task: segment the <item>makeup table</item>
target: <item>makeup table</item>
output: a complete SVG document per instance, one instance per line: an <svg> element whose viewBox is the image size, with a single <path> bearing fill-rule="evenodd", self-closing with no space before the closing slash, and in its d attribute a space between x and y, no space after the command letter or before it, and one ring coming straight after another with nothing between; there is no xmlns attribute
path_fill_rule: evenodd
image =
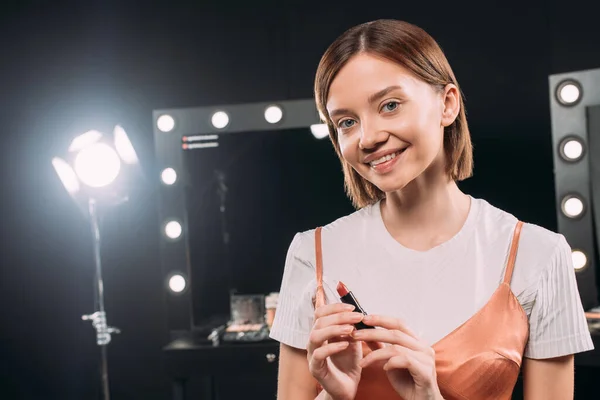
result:
<svg viewBox="0 0 600 400"><path fill-rule="evenodd" d="M166 367L166 372L172 383L172 400L205 399L251 398L272 399L276 398L277 373L279 349L279 343L272 340L254 343L226 344L215 346L209 341L190 337L184 337L173 341L164 347Z"/></svg>

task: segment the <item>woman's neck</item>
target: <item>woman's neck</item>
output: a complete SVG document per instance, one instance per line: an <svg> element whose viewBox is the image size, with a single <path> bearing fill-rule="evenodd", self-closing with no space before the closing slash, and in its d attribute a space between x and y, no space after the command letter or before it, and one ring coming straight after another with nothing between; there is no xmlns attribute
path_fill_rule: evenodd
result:
<svg viewBox="0 0 600 400"><path fill-rule="evenodd" d="M465 222L470 210L470 198L461 191L453 180L443 177L433 182L414 181L399 191L387 194L381 205L382 218L387 229L392 236L404 246L422 251L432 248L448 240L460 231Z"/></svg>

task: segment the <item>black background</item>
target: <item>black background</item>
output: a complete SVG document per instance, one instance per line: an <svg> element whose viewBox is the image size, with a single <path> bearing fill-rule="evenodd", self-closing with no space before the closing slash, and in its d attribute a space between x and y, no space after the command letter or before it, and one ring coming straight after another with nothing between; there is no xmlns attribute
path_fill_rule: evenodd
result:
<svg viewBox="0 0 600 400"><path fill-rule="evenodd" d="M266 294L279 291L282 275L282 263L295 233L314 227L323 221L335 219L352 212L353 208L344 191L340 164L330 141L315 139L308 128L219 135L218 147L184 151L184 162L190 177L186 190L186 198L188 213L188 232L190 251L194 324L199 327L213 323L215 315L223 315L227 319L230 309L229 291L233 290L239 294ZM225 214L220 213L221 203L225 205ZM217 173L223 177L221 181L217 178ZM224 186L225 198L221 197Z"/></svg>

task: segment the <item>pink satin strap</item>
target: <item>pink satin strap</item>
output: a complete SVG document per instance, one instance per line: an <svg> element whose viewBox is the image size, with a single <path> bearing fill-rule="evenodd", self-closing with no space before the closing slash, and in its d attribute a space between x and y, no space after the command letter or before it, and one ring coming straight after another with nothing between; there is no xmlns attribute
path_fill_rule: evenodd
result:
<svg viewBox="0 0 600 400"><path fill-rule="evenodd" d="M323 285L323 270L322 247L322 243L321 237L322 227L318 227L315 231L315 240L316 268L316 273L317 287L315 303L315 308L325 305L325 295Z"/></svg>
<svg viewBox="0 0 600 400"><path fill-rule="evenodd" d="M515 227L508 260L505 274L503 282L509 285L511 281L518 248L520 235L523 224L523 221L518 221Z"/></svg>

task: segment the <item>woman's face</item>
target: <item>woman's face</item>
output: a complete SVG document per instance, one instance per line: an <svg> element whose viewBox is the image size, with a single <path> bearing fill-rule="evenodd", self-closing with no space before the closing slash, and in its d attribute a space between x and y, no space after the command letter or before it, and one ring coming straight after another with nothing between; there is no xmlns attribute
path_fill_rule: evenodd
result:
<svg viewBox="0 0 600 400"><path fill-rule="evenodd" d="M441 92L417 78L403 67L393 62L367 54L360 54L353 57L340 71L331 84L326 107L336 129L342 156L360 175L386 193L399 190L422 175L427 169L427 175L446 174L443 141L444 128L452 123L458 113L458 91L454 85L449 85Z"/></svg>

